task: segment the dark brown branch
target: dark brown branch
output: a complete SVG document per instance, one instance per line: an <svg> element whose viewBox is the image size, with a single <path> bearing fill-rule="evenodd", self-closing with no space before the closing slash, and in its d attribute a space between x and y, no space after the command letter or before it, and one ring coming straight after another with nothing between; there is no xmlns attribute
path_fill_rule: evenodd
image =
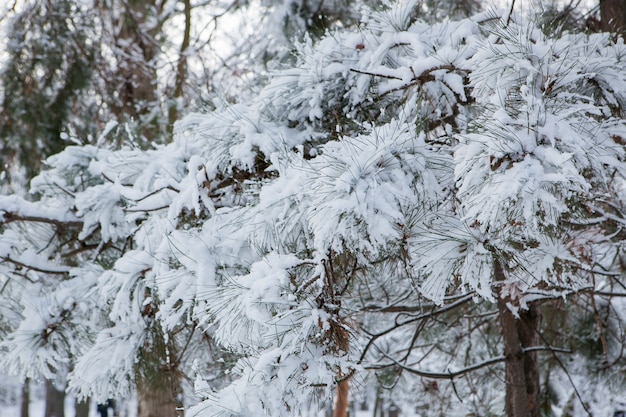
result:
<svg viewBox="0 0 626 417"><path fill-rule="evenodd" d="M506 356L499 356L470 366L457 371L439 372L435 372L423 371L409 367L400 363L387 355L383 353L383 355L393 362L392 363L372 366L366 366L365 369L384 369L390 367L398 367L403 370L415 375L426 378L437 379L446 379L451 380L455 378L480 369L486 367L506 361Z"/></svg>
<svg viewBox="0 0 626 417"><path fill-rule="evenodd" d="M74 256L87 251L95 250L101 247L104 249L107 249L112 246L111 242L108 242L102 247L101 243L93 244L84 244L79 247L65 253L61 254L61 258L66 258Z"/></svg>
<svg viewBox="0 0 626 417"><path fill-rule="evenodd" d="M8 223L20 221L37 223L41 223L50 224L60 227L82 227L84 222L77 220L67 221L39 216L23 216L16 213L10 212L3 212L2 215L3 219L0 223Z"/></svg>
<svg viewBox="0 0 626 417"><path fill-rule="evenodd" d="M606 297L626 297L626 293L616 293L608 291L592 291L592 294Z"/></svg>
<svg viewBox="0 0 626 417"><path fill-rule="evenodd" d="M405 371L422 377L434 379L447 379L451 380L459 376L499 363L506 361L506 356L500 356L489 359L479 363L474 364L456 371L438 372L422 371L403 364L394 359L385 353L381 352L382 355L391 361L391 363L387 364L369 366L363 367L366 369L383 369L391 367L398 367ZM571 351L547 346L535 346L533 347L523 349L524 353L535 351L545 351L565 353L572 353Z"/></svg>
<svg viewBox="0 0 626 417"><path fill-rule="evenodd" d="M433 309L438 306L434 304L410 305L393 304L384 306L372 305L367 305L360 309L360 311L374 312L407 313L411 313L420 312L430 308ZM460 295L444 297L444 302L449 302L451 303L443 307L452 306L456 302L460 300L464 300L472 294L465 293ZM400 301L405 299L410 298L410 294L407 294L402 297ZM398 300L394 303L400 302Z"/></svg>
<svg viewBox="0 0 626 417"><path fill-rule="evenodd" d="M191 342L194 335L195 331L197 328L197 326L192 326L188 337L182 349L175 360L173 362L174 366L178 367L182 361L185 354Z"/></svg>
<svg viewBox="0 0 626 417"><path fill-rule="evenodd" d="M506 26L508 26L510 24L512 16L514 9L515 4L515 0L512 0L511 3L511 5L506 22Z"/></svg>
<svg viewBox="0 0 626 417"><path fill-rule="evenodd" d="M173 192L179 193L180 191L170 185L163 187L152 191L145 195L140 198L136 199L126 198L128 200L136 202L140 202L163 191L168 190L175 191Z"/></svg>
<svg viewBox="0 0 626 417"><path fill-rule="evenodd" d="M431 72L433 72L441 70L454 71L458 69L458 68L451 64L444 64L436 67L430 68L418 75L414 71L412 67L410 68L414 76L409 84L400 88L407 88L412 85L415 85L415 83L422 84L429 81L434 81L435 79ZM390 75L375 73L367 71L360 70L355 68L350 68L351 72L382 78L397 80L401 81L404 79L399 77Z"/></svg>
<svg viewBox="0 0 626 417"><path fill-rule="evenodd" d="M61 267L57 270L49 270L39 267L27 264L21 261L15 260L8 256L0 257L3 261L9 262L15 265L26 269L35 271L43 273L52 274L63 275L70 271L70 267Z"/></svg>
<svg viewBox="0 0 626 417"><path fill-rule="evenodd" d="M168 205L167 206L163 206L149 209L123 209L124 212L131 213L139 213L146 212L144 213L154 212L162 210L167 209L171 206Z"/></svg>
<svg viewBox="0 0 626 417"><path fill-rule="evenodd" d="M564 372L570 383L579 401L583 408L586 412L589 417L592 417L592 415L587 404L583 399L579 391L563 361L559 358L557 354L558 350L553 349L549 349L550 352L555 360L559 366ZM545 337L541 332L537 331L537 334L544 343L548 343Z"/></svg>
<svg viewBox="0 0 626 417"><path fill-rule="evenodd" d="M373 312L390 313L414 313L423 311L430 307L434 307L433 305L425 306L394 305L387 306L383 307L374 305L368 305L361 309L361 311Z"/></svg>
<svg viewBox="0 0 626 417"><path fill-rule="evenodd" d="M181 98L183 95L183 89L184 83L187 77L187 51L190 45L191 21L191 0L183 0L184 8L185 23L183 39L180 48L176 71L174 92L172 98L174 100ZM169 129L173 129L174 122L178 119L178 112L177 103L174 102L170 105L168 117Z"/></svg>
<svg viewBox="0 0 626 417"><path fill-rule="evenodd" d="M353 68L350 68L350 71L353 72L360 74L374 76L376 77L389 79L398 80L402 81L404 79L394 76L387 75L383 74L379 74L367 71L365 71Z"/></svg>
<svg viewBox="0 0 626 417"><path fill-rule="evenodd" d="M396 324L390 328L378 333L371 335L371 338L366 345L357 363L360 364L364 359L368 351L377 339L401 327L414 322L439 315L449 311L462 305L469 301L474 297L470 294L467 294L456 301L437 310L433 311L413 317L412 318Z"/></svg>

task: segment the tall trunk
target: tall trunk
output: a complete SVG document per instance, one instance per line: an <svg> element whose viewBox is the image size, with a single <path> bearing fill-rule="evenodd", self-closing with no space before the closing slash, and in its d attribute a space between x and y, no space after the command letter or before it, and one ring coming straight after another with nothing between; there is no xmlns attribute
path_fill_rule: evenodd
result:
<svg viewBox="0 0 626 417"><path fill-rule="evenodd" d="M383 415L382 408L382 401L380 393L380 387L378 387L376 392L376 396L374 405L373 410L372 417L378 417Z"/></svg>
<svg viewBox="0 0 626 417"><path fill-rule="evenodd" d="M26 379L22 385L20 413L20 417L30 417L29 409L30 403L30 380Z"/></svg>
<svg viewBox="0 0 626 417"><path fill-rule="evenodd" d="M161 381L157 381L153 384L145 385L141 385L137 387L138 404L137 417L175 417L181 415L180 404L178 397L180 386L178 381L178 386L172 386L171 378L166 375L159 375L162 377Z"/></svg>
<svg viewBox="0 0 626 417"><path fill-rule="evenodd" d="M540 417L541 413L541 389L540 382L539 353L535 351L524 352L524 370L526 382L528 405L531 417ZM529 306L527 310L520 312L520 317L518 320L518 331L521 344L525 348L535 347L539 345L539 332L541 321L541 313L537 304L534 303Z"/></svg>
<svg viewBox="0 0 626 417"><path fill-rule="evenodd" d="M179 371L180 360L176 341L174 335L165 333L160 325L155 321L155 316L158 311L158 301L155 296L151 302L145 305L142 313L149 326L146 330L146 340L140 352L136 370L137 412L137 417L173 417L182 416L182 404L180 400L182 393L182 382L183 374ZM150 290L146 290L146 297L149 298L151 294Z"/></svg>
<svg viewBox="0 0 626 417"><path fill-rule="evenodd" d="M519 317L515 316L507 304L512 304L510 296L501 294L498 298L498 308L504 342L505 366L505 379L506 383L505 396L505 409L507 417L540 417L540 388L538 355L536 351L526 351L526 349L537 345L538 329L540 322L540 313L537 306L531 305L527 311L519 311ZM494 277L497 282L505 282L505 277L502 265L496 260L494 268Z"/></svg>
<svg viewBox="0 0 626 417"><path fill-rule="evenodd" d="M171 98L173 102L169 106L169 113L168 118L169 122L169 126L168 126L170 133L173 132L173 126L178 118L178 105L177 100L182 98L183 94L183 89L184 83L187 77L187 55L190 44L191 18L191 0L183 0L185 20L184 34L179 53L175 82L175 86L173 95Z"/></svg>
<svg viewBox="0 0 626 417"><path fill-rule="evenodd" d="M604 31L614 32L626 35L626 0L600 0L601 28Z"/></svg>
<svg viewBox="0 0 626 417"><path fill-rule="evenodd" d="M137 417L173 417L182 416L180 397L182 390L181 386L182 380L182 375L178 370L175 364L169 362L174 351L173 345L168 349L161 333L157 331L153 334L155 342L150 353L155 356L148 357L145 363L149 369L144 369L142 373L137 380L137 396L138 402Z"/></svg>
<svg viewBox="0 0 626 417"><path fill-rule="evenodd" d="M64 417L64 409L65 391L57 389L54 380L45 380L45 394L46 398L45 411L44 417Z"/></svg>
<svg viewBox="0 0 626 417"><path fill-rule="evenodd" d="M117 28L118 33L114 34L117 65L114 70L115 81L110 85L110 95L116 99L110 101L111 109L119 120L133 120L139 124L143 136L149 140L155 139L159 132L159 118L150 114L158 106L156 81L158 77L154 60L160 47L156 38L161 29L160 23L155 25L151 23L159 18L157 2L153 0L121 0L117 6L123 11L119 14L119 21L112 22L113 26Z"/></svg>
<svg viewBox="0 0 626 417"><path fill-rule="evenodd" d="M75 403L75 417L89 417L90 407L90 401L89 399L79 400L77 399Z"/></svg>
<svg viewBox="0 0 626 417"><path fill-rule="evenodd" d="M505 379L506 383L505 398L505 409L507 417L531 417L530 411L528 405L527 390L525 374L524 352L522 346L517 327L517 320L507 306L505 300L499 297L498 304L504 342L504 351L506 359L505 364Z"/></svg>
<svg viewBox="0 0 626 417"><path fill-rule="evenodd" d="M338 383L336 389L336 394L334 408L333 417L347 417L348 403L349 384L347 379Z"/></svg>

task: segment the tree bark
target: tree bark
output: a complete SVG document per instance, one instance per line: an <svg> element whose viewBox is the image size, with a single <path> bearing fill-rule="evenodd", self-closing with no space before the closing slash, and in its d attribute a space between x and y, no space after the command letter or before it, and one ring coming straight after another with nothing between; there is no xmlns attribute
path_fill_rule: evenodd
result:
<svg viewBox="0 0 626 417"><path fill-rule="evenodd" d="M20 417L30 417L29 409L30 403L30 380L26 379L22 386L20 412Z"/></svg>
<svg viewBox="0 0 626 417"><path fill-rule="evenodd" d="M90 399L86 399L81 401L80 400L76 400L75 405L75 417L89 417L90 407Z"/></svg>
<svg viewBox="0 0 626 417"><path fill-rule="evenodd" d="M536 351L526 351L526 349L537 345L538 329L540 322L540 313L537 305L532 305L526 310L520 310L517 318L508 305L514 305L510 296L500 293L498 299L498 307L502 333L504 341L505 367L505 379L506 383L505 396L505 411L507 417L540 417L540 396L539 359ZM496 260L494 267L495 278L496 282L504 283L506 277L501 264Z"/></svg>
<svg viewBox="0 0 626 417"><path fill-rule="evenodd" d="M541 389L540 382L539 351L526 351L524 354L524 371L526 382L528 405L531 417L540 417L541 413ZM520 317L517 322L520 341L524 348L531 348L539 345L539 332L541 321L541 313L537 304L532 303L527 310L520 312Z"/></svg>
<svg viewBox="0 0 626 417"><path fill-rule="evenodd" d="M600 0L601 28L604 31L612 32L626 35L626 0Z"/></svg>
<svg viewBox="0 0 626 417"><path fill-rule="evenodd" d="M168 389L168 387L156 385L152 387L144 387L138 390L138 411L137 413L138 417L174 417L179 415L179 402L173 389Z"/></svg>
<svg viewBox="0 0 626 417"><path fill-rule="evenodd" d="M166 367L161 367L160 369L154 370L153 379L140 381L137 385L137 392L138 402L137 417L173 417L182 416L180 397L181 391L181 377L176 369L170 369Z"/></svg>
<svg viewBox="0 0 626 417"><path fill-rule="evenodd" d="M336 389L336 394L333 415L333 417L347 417L348 403L349 384L347 379L338 383Z"/></svg>
<svg viewBox="0 0 626 417"><path fill-rule="evenodd" d="M170 133L173 132L173 126L178 118L178 105L177 101L183 97L183 88L187 75L187 54L190 44L191 18L191 0L183 0L184 7L185 23L184 34L180 49L177 67L174 92L172 98L172 102L169 106L169 112L168 116Z"/></svg>
<svg viewBox="0 0 626 417"><path fill-rule="evenodd" d="M146 139L151 140L157 136L159 131L158 120L151 116L151 111L158 106L156 81L158 77L154 60L158 52L159 45L156 38L161 28L160 24L152 25L147 23L160 17L154 13L159 9L155 0L121 0L116 5L121 11L112 24L118 31L114 35L115 58L118 62L115 66L109 94L116 99L108 102L112 111L120 121L132 120L138 123L141 129L141 133Z"/></svg>
<svg viewBox="0 0 626 417"><path fill-rule="evenodd" d="M46 398L45 411L44 417L65 417L64 412L64 408L65 392L62 390L58 390L53 380L45 380L45 394Z"/></svg>

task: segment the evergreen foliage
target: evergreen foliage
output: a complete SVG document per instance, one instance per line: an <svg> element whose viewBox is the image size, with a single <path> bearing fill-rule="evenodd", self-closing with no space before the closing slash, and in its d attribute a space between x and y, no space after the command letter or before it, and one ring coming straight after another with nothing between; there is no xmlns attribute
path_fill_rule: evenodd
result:
<svg viewBox="0 0 626 417"><path fill-rule="evenodd" d="M626 45L606 34L546 34L533 21L517 15L484 12L459 20L431 23L419 18L420 2L408 0L365 11L359 29L337 27L318 39L302 38L292 66L275 72L260 92L236 103L216 103L213 111L189 114L176 124L172 140L143 149L132 144L69 146L46 160L46 167L30 184L37 203L14 196L0 196L3 232L0 238L0 272L22 303L23 319L1 343L3 367L31 378L48 377L74 363L69 375L70 391L102 399L126 393L155 379L154 370L167 370L172 380L183 379L177 372L194 370L196 391L205 398L189 410L192 415L286 416L316 412L350 383L355 398L376 391L379 401L402 403L429 415L507 415L512 417L580 411L606 412L607 403L596 401L620 390L614 375L622 364L624 306L621 287L626 127ZM514 361L526 360L524 411L515 408ZM580 392L578 383L593 374L596 384L588 392ZM511 353L511 331L518 340L519 358ZM581 329L572 335L558 331L564 323ZM598 361L607 365L602 373L591 372ZM527 375L535 365L542 378Z"/></svg>
<svg viewBox="0 0 626 417"><path fill-rule="evenodd" d="M92 25L94 17L74 1L60 0L51 2L37 2L14 18L8 31L14 35L7 44L8 64L2 72L3 92L0 108L1 163L5 170L15 158L27 169L29 178L40 169L40 158L62 151L66 143L62 138L67 136L67 123L71 116L84 116L75 114L74 108L90 83L95 58L100 52L86 30ZM89 130L75 132L81 136L89 135Z"/></svg>

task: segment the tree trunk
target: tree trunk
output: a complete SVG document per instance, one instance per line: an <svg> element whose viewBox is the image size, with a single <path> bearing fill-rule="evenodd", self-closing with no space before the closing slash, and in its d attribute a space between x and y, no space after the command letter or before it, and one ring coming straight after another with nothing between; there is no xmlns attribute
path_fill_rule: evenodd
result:
<svg viewBox="0 0 626 417"><path fill-rule="evenodd" d="M90 400L88 399L82 400L82 401L77 399L75 403L75 417L89 417L90 407Z"/></svg>
<svg viewBox="0 0 626 417"><path fill-rule="evenodd" d="M182 405L179 398L181 391L181 383L179 374L175 371L173 372L167 369L163 368L157 370L153 380L137 384L137 388L138 406L137 417L170 417L183 416L181 409Z"/></svg>
<svg viewBox="0 0 626 417"><path fill-rule="evenodd" d="M526 349L537 345L538 329L540 321L540 312L536 305L531 305L527 311L519 310L519 317L515 316L507 304L514 305L509 295L500 294L498 298L498 306L502 333L504 341L505 367L505 379L506 383L505 398L505 410L507 417L540 417L540 387L538 355L536 351L528 352ZM494 267L495 280L501 283L505 281L505 275L501 265L497 260Z"/></svg>
<svg viewBox="0 0 626 417"><path fill-rule="evenodd" d="M528 405L531 417L540 417L541 413L541 392L540 379L539 356L538 351L524 352L524 370L526 382ZM517 322L520 341L524 348L531 348L539 345L539 333L541 321L541 313L537 304L532 303L527 310L520 312L520 317Z"/></svg>
<svg viewBox="0 0 626 417"><path fill-rule="evenodd" d="M378 387L376 393L376 397L373 409L372 417L378 417L383 415L382 411L382 407L381 402L382 404L380 393L380 387Z"/></svg>
<svg viewBox="0 0 626 417"><path fill-rule="evenodd" d="M62 390L58 390L53 380L45 380L45 394L46 398L45 411L44 417L64 417L64 408L65 392Z"/></svg>
<svg viewBox="0 0 626 417"><path fill-rule="evenodd" d="M185 20L184 33L183 40L181 44L177 66L174 92L171 98L172 102L169 106L169 114L168 116L169 124L168 128L170 133L172 133L174 124L178 118L179 103L176 102L183 97L183 88L187 75L187 53L190 45L191 17L191 0L183 0Z"/></svg>
<svg viewBox="0 0 626 417"><path fill-rule="evenodd" d="M109 103L114 114L121 120L132 120L138 123L142 134L149 140L154 139L159 133L159 120L150 114L157 104L156 88L157 73L154 59L157 55L159 46L156 38L161 28L160 24L152 25L148 23L159 17L154 15L158 8L155 0L122 0L119 5L122 11L116 18L120 19L111 23L119 31L115 35L115 46L116 54L115 59L119 61L115 67L113 76L115 81L111 85L110 96L118 98Z"/></svg>
<svg viewBox="0 0 626 417"><path fill-rule="evenodd" d="M619 33L626 36L626 0L600 0L601 28L604 31Z"/></svg>
<svg viewBox="0 0 626 417"><path fill-rule="evenodd" d="M342 381L337 384L335 401L334 408L333 417L347 417L348 403L349 384L347 379Z"/></svg>
<svg viewBox="0 0 626 417"><path fill-rule="evenodd" d="M178 410L180 403L172 391L166 387L156 387L151 389L147 387L138 391L138 417L174 417L179 415L180 410Z"/></svg>
<svg viewBox="0 0 626 417"><path fill-rule="evenodd" d="M30 415L29 411L30 401L30 380L26 379L22 386L20 412L20 417L29 417Z"/></svg>

